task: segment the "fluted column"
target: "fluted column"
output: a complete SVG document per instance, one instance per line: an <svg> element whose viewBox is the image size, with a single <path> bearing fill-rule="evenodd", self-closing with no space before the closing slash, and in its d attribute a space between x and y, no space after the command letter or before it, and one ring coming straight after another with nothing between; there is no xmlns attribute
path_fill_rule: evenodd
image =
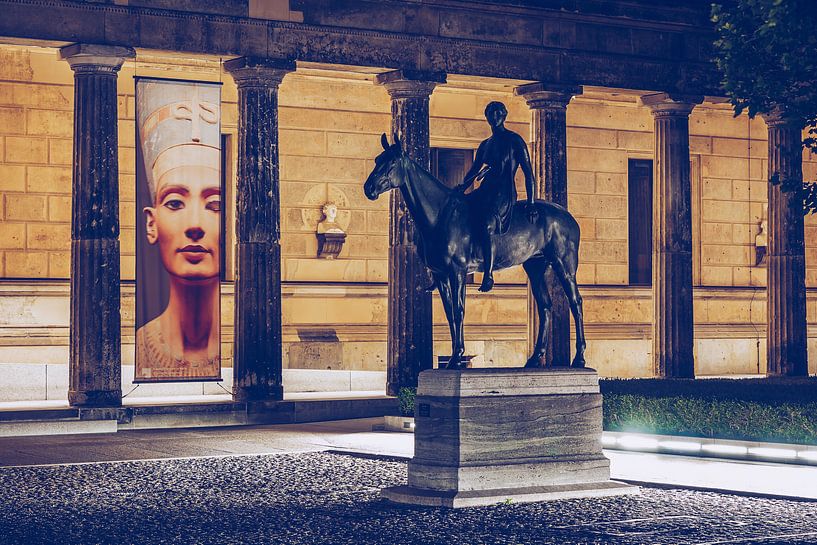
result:
<svg viewBox="0 0 817 545"><path fill-rule="evenodd" d="M415 226L399 190L390 192L390 228L389 253L387 394L396 395L402 387L416 387L419 373L433 367L433 330L431 294L426 291L428 280L425 267L418 254ZM430 170L429 115L429 98L436 84L445 82L445 75L440 73L404 71L394 71L378 75L377 82L384 85L391 96L392 132L398 135L407 154L426 168Z"/></svg>
<svg viewBox="0 0 817 545"><path fill-rule="evenodd" d="M282 335L279 158L278 135L278 87L285 75L295 69L294 61L280 61L242 57L226 61L223 65L237 83L239 117L238 128L237 207L236 213L237 233L235 288L234 378L233 395L236 401L279 400L283 398L282 373Z"/></svg>
<svg viewBox="0 0 817 545"><path fill-rule="evenodd" d="M567 168L566 108L573 96L581 93L581 87L535 83L517 87L514 93L523 97L531 110L531 155L533 171L536 178L535 198L553 202L568 207ZM570 362L570 308L562 286L550 268L546 273L546 280L552 301L551 331L548 337L546 360L548 366L567 366ZM539 322L534 300L529 287L528 292L528 354L533 353Z"/></svg>
<svg viewBox="0 0 817 545"><path fill-rule="evenodd" d="M654 132L653 263L653 295L654 303L653 348L654 373L657 377L694 378L694 332L692 276L692 232L689 136L689 116L695 105L702 102L702 97L674 96L664 93L641 96L642 103L650 108L654 118Z"/></svg>
<svg viewBox="0 0 817 545"><path fill-rule="evenodd" d="M117 120L117 75L125 59L135 57L134 49L126 47L74 44L60 49L60 57L68 62L74 73L74 112L70 303L69 403L74 406L92 407L121 405L121 350L118 137Z"/></svg>
<svg viewBox="0 0 817 545"><path fill-rule="evenodd" d="M783 184L796 190L783 191L780 184L768 183L768 223L769 229L767 311L767 375L808 376L805 273L805 261L803 197L799 190L802 186L802 123L786 118L779 114L763 115L768 127L768 167L769 179L777 173Z"/></svg>

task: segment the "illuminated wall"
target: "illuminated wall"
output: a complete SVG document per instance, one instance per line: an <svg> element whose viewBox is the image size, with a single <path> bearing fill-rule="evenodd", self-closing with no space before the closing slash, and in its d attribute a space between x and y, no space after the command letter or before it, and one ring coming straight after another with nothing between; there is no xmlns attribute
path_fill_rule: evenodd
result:
<svg viewBox="0 0 817 545"><path fill-rule="evenodd" d="M380 149L379 135L390 130L389 95L368 74L301 68L286 77L280 89L281 201L285 368L385 370L388 200L368 201L360 188ZM12 365L35 377L48 372L37 366L66 366L73 104L73 74L54 49L0 45L0 366L8 378ZM704 103L690 117L692 184L697 369L700 374L756 373L765 371L765 292L766 268L755 266L755 242L766 199L766 129L762 119L733 118L729 104ZM652 303L649 288L628 288L627 159L651 159L653 119L632 94L590 88L568 107L569 207L582 226L580 281L583 287L589 343L588 363L607 375L642 376L650 374ZM126 62L119 75L120 208L124 363L132 365L134 245L134 75L223 82L223 132L228 137L227 268L232 271L237 113L236 86L215 57L189 58L139 51L135 61ZM487 101L503 100L509 108L508 126L528 138L530 116L525 102L512 94L514 82L468 80L451 76L448 85L436 89L431 100L431 146L474 149L490 132L481 114ZM516 365L524 361L526 306L521 269L496 275L500 284L491 295L470 295L466 318L467 351L477 356L476 365ZM330 200L340 208L338 221L349 235L338 260L318 259L315 232L322 205ZM806 219L807 286L817 287L817 217ZM230 283L224 289L222 318L225 367L230 367L233 312ZM441 309L435 300L435 353L447 353L448 335ZM804 154L805 177L817 179L817 157ZM809 296L809 319L817 322L817 295ZM817 370L817 351L812 350L812 371Z"/></svg>

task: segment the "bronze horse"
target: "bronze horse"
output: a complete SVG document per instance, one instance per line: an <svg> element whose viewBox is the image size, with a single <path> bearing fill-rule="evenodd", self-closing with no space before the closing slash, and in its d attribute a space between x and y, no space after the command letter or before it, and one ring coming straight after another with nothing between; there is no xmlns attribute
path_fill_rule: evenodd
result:
<svg viewBox="0 0 817 545"><path fill-rule="evenodd" d="M463 329L467 273L482 270L482 251L474 233L474 219L468 196L461 191L450 189L405 154L396 135L391 146L384 133L380 139L384 150L375 160L375 166L364 184L364 193L371 200L390 190L399 188L416 226L420 241L418 250L426 265L432 272L435 284L440 294L450 329L452 344L452 355L446 368L463 368L464 340ZM552 266L564 289L576 324L576 353L571 367L584 367L585 338L583 325L582 302L575 278L578 262L580 231L578 223L566 209L553 203L537 200L532 211L522 201L515 204L507 233L492 236L497 270L521 264L529 278L540 320L534 351L524 367L544 367L547 336L551 317L551 300L545 280L546 269Z"/></svg>

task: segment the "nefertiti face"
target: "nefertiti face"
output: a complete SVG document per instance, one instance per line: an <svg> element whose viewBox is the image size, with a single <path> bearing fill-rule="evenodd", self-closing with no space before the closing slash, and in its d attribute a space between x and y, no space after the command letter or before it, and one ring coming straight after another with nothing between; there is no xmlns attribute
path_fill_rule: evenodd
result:
<svg viewBox="0 0 817 545"><path fill-rule="evenodd" d="M205 280L219 277L220 258L221 194L218 171L202 166L186 165L165 173L158 182L154 206L145 208L147 223L147 237L150 244L158 244L163 265L172 276L191 281Z"/></svg>

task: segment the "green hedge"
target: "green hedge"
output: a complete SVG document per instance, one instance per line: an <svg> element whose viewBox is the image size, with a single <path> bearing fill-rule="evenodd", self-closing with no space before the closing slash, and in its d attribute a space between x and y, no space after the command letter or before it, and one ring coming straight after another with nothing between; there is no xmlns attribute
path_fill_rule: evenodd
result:
<svg viewBox="0 0 817 545"><path fill-rule="evenodd" d="M712 379L600 379L601 394L632 395L647 397L676 397L752 401L763 403L783 402L788 403L802 403L817 402L817 377L803 378Z"/></svg>
<svg viewBox="0 0 817 545"><path fill-rule="evenodd" d="M600 386L603 397L604 429L608 431L624 431L673 435L817 445L817 378L764 378L756 379L601 379ZM398 396L402 415L414 415L414 390L405 388Z"/></svg>
<svg viewBox="0 0 817 545"><path fill-rule="evenodd" d="M817 444L817 403L764 403L749 401L676 397L647 397L631 395L605 394L603 400L604 429L608 431L621 431L742 440L806 444Z"/></svg>
<svg viewBox="0 0 817 545"><path fill-rule="evenodd" d="M402 387L397 394L400 413L403 416L409 416L413 417L415 412L415 408L416 388Z"/></svg>
<svg viewBox="0 0 817 545"><path fill-rule="evenodd" d="M606 379L599 381L603 395L604 429L610 431L623 431L742 440L808 444L817 444L817 378L762 378L758 379Z"/></svg>

